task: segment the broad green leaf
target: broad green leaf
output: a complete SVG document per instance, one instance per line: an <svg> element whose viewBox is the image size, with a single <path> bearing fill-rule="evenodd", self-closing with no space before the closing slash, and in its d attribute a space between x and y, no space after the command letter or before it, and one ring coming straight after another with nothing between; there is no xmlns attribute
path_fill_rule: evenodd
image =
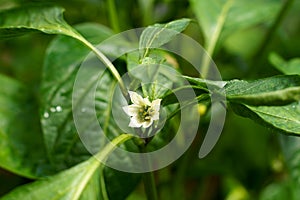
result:
<svg viewBox="0 0 300 200"><path fill-rule="evenodd" d="M126 141L132 137L132 135L125 134L121 135L115 139L108 145L103 148L98 154L88 160L58 174L57 175L40 180L33 183L22 186L14 190L7 195L0 199L2 200L19 199L28 200L38 200L42 199L53 200L67 200L88 199L88 197L93 197L93 199L98 196L85 193L88 192L87 187L90 183L91 184L94 180L90 180L95 178L93 176L101 164L99 160L104 160L116 147L118 145ZM95 194L100 192L96 192L101 188L96 188Z"/></svg>
<svg viewBox="0 0 300 200"><path fill-rule="evenodd" d="M296 199L299 197L300 193L300 178L299 180L300 175L299 171L300 163L300 150L299 152L300 144L300 138L296 137L286 136L282 135L279 139L280 139L282 150L284 160L287 167L289 185L291 190L290 189L290 194L294 197L289 199Z"/></svg>
<svg viewBox="0 0 300 200"><path fill-rule="evenodd" d="M295 135L300 136L300 104L297 102L288 105L282 106L253 106L242 104L236 104L232 103L231 106L235 113L244 117L247 117L271 129L273 129L282 133L291 135Z"/></svg>
<svg viewBox="0 0 300 200"><path fill-rule="evenodd" d="M117 82L98 59L92 56L88 56L90 50L74 39L63 36L59 36L50 45L47 51L44 67L42 83L41 84L41 121L44 134L44 138L49 158L52 162L53 166L58 170L66 169L90 157L89 153L79 137L78 132L75 126L73 114L75 109L86 115L93 112L83 104L90 98L95 100L95 106L97 117L103 132L99 133L90 126L91 118L82 117L85 129L81 130L87 133L90 142L96 142L94 153L105 143L98 134L105 134L108 138L112 139L119 135L121 131L115 123L112 116L111 103ZM103 27L95 24L84 24L77 27L79 32L86 36L88 40L93 37L93 42L98 43L110 35L106 28L103 32ZM127 177L128 182L126 187L118 188L118 193L121 195L126 195L135 187L138 175L125 173ZM81 68L89 70L83 71L85 79L76 79L77 73ZM116 179L109 179L110 183L107 187L120 180ZM80 92L74 93L75 81ZM114 197L118 194L108 194ZM72 104L72 95L74 101ZM86 58L86 62L82 62Z"/></svg>
<svg viewBox="0 0 300 200"><path fill-rule="evenodd" d="M63 160L66 164L60 168L66 168L86 158L84 155L83 159L80 155L72 155L72 146L76 147L76 142L73 141L77 134L73 121L71 109L72 107L72 90L76 75L81 63L88 54L91 51L79 42L71 38L62 36L54 40L50 45L47 51L43 71L41 87L41 121L47 150L50 155L50 159L55 163L61 163ZM81 32L89 38L93 38L94 42L99 42L110 36L110 33L108 32L100 26L88 24L84 24L78 27L79 31ZM61 108L62 112L56 112L56 107ZM71 159L78 157L77 161ZM65 137L60 137L61 134ZM69 155L64 155L68 152ZM81 154L83 152L76 152Z"/></svg>
<svg viewBox="0 0 300 200"><path fill-rule="evenodd" d="M38 116L37 103L33 98L27 88L18 82L2 75L0 75L0 83L5 87L0 87L0 163L0 167L17 174L23 176L30 178L35 178L49 173L50 168L47 169L47 158L42 138Z"/></svg>
<svg viewBox="0 0 300 200"><path fill-rule="evenodd" d="M296 75L282 75L256 80L251 82L236 80L229 81L225 86L226 93L226 97L234 111L241 116L248 117L261 124L285 134L296 135L300 135L300 124L299 117L300 111L298 102L300 101L300 76Z"/></svg>
<svg viewBox="0 0 300 200"><path fill-rule="evenodd" d="M145 88L145 85L142 84L143 91L145 96L150 96L150 98L161 98L167 92L167 88L172 88L173 83L178 83L178 78L176 76L168 75L169 74L174 74L172 67L175 67L168 63L167 60L168 54L156 48L158 48L174 39L174 37L184 31L189 24L191 20L183 18L183 19L176 20L165 24L155 24L144 29L139 39L139 51L133 51L127 54L127 68L130 74L137 83L136 84L144 83L148 84L152 82L153 84L149 88ZM161 86L159 87L155 87L154 92L150 92L151 87L156 84ZM170 68L165 67L170 65ZM155 93L155 96L150 93Z"/></svg>
<svg viewBox="0 0 300 200"><path fill-rule="evenodd" d="M166 24L157 24L150 26L147 27L142 33L140 37L139 46L139 47L142 51L143 52L141 57L142 59L148 56L149 52L151 48L158 48L172 40L173 38L181 32L186 29L186 28L189 24L191 20L183 18L178 20L173 21Z"/></svg>
<svg viewBox="0 0 300 200"><path fill-rule="evenodd" d="M225 87L227 100L231 102L244 103L250 105L281 105L290 103L296 101L300 100L300 75L288 75L284 76L276 76L262 79L249 82L241 80L233 80L228 82Z"/></svg>
<svg viewBox="0 0 300 200"><path fill-rule="evenodd" d="M299 74L300 76L300 58L295 58L288 61L286 61L281 57L277 54L275 53L271 53L269 57L270 62L274 65L273 66L284 74L288 75L295 74Z"/></svg>
<svg viewBox="0 0 300 200"><path fill-rule="evenodd" d="M45 33L52 34L60 34L72 37L76 39L81 42L95 53L99 60L101 60L110 71L119 83L124 94L126 94L125 87L117 70L104 54L96 48L74 29L65 22L63 18L63 9L59 7L53 6L47 6L38 4L36 5L30 5L9 10L0 13L0 32L0 36L5 37L12 35L19 30L36 30L41 31Z"/></svg>
<svg viewBox="0 0 300 200"><path fill-rule="evenodd" d="M55 6L38 4L32 4L25 6L19 7L4 11L0 13L0 38L5 38L13 36L17 36L31 31L37 31L35 30L41 31L48 34L62 34L67 35L73 37L79 37L75 30L65 22L62 15L64 10L63 8Z"/></svg>
<svg viewBox="0 0 300 200"><path fill-rule="evenodd" d="M202 0L190 0L192 8L197 18L199 23L202 28L206 42L207 47L213 44L214 47L217 41L222 42L227 36L236 31L240 29L244 29L251 26L264 22L268 22L273 19L277 12L279 8L279 3L275 1L269 0L265 1L255 0L251 1L245 0L214 0L210 1Z"/></svg>
<svg viewBox="0 0 300 200"><path fill-rule="evenodd" d="M106 192L105 185L105 184L102 186L101 179L102 178L99 178L103 169L101 168L102 166L100 165L99 169L95 171L95 172L91 178L89 180L84 189L84 191L82 191L82 193L80 197L80 200L89 200L91 199L100 200L104 199L102 193L102 188L103 186L104 188L104 192Z"/></svg>

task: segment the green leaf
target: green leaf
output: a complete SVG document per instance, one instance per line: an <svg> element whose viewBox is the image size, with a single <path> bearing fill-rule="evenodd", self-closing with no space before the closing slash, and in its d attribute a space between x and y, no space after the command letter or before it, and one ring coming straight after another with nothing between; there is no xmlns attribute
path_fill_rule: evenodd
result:
<svg viewBox="0 0 300 200"><path fill-rule="evenodd" d="M112 64L107 58L104 54L97 49L81 35L74 29L65 22L63 18L63 13L64 9L60 7L53 6L41 4L35 4L16 8L9 10L0 13L0 37L7 37L11 35L14 36L17 32L17 34L25 32L29 30L36 30L41 31L48 34L60 34L69 36L74 38L78 40L92 50L111 72L118 81L124 93L126 93L125 88L118 72Z"/></svg>
<svg viewBox="0 0 300 200"><path fill-rule="evenodd" d="M288 61L286 61L281 57L277 54L275 53L271 53L269 57L270 62L272 63L274 67L284 74L288 75L295 74L299 74L300 76L300 58L295 58Z"/></svg>
<svg viewBox="0 0 300 200"><path fill-rule="evenodd" d="M289 199L296 199L299 197L300 193L300 178L299 180L300 175L299 171L300 163L300 150L299 152L300 144L300 138L293 137L287 136L282 135L279 139L280 139L280 142L282 150L284 160L287 167L289 185L291 190L290 189L290 194L294 197Z"/></svg>
<svg viewBox="0 0 300 200"><path fill-rule="evenodd" d="M90 157L90 154L79 137L78 132L75 126L73 113L75 109L87 115L94 112L85 106L85 102L90 99L95 99L95 106L97 117L103 132L99 132L91 127L91 119L87 117L82 118L85 129L80 131L87 132L89 140L96 143L93 151L97 152L105 142L98 134L105 134L108 138L112 139L119 135L121 131L115 123L112 116L111 103L117 82L98 59L92 56L88 56L90 50L77 41L68 37L60 36L53 41L48 48L45 61L41 86L41 111L40 113L45 142L49 158L56 169L60 170L68 168ZM84 24L78 26L78 31L89 39L93 37L93 42L98 43L110 35L104 27L94 24ZM113 197L120 195L126 196L136 186L139 175L124 173L127 181L128 180L127 186L118 188L118 193L110 193L109 195ZM85 78L81 79L76 79L79 69L88 69L83 71ZM118 177L109 180L108 189L117 182L119 182ZM79 92L74 93L75 82ZM125 163L129 166L129 159ZM86 58L86 62L81 62ZM105 174L109 171L105 169ZM72 95L74 101L72 104Z"/></svg>
<svg viewBox="0 0 300 200"><path fill-rule="evenodd" d="M58 167L61 169L67 168L85 159L88 153L80 152L73 152L72 150L76 145L79 142L72 116L72 90L75 80L76 74L82 61L91 51L79 42L69 37L62 36L55 39L50 45L47 51L43 71L41 87L41 121L47 150L53 163L59 163L63 166ZM78 26L78 30L89 38L93 38L94 42L99 42L110 36L108 32L100 26L89 24L85 24ZM63 112L56 112L56 108L60 108ZM77 158L76 161L72 159ZM63 161L66 164L62 164Z"/></svg>
<svg viewBox="0 0 300 200"><path fill-rule="evenodd" d="M299 170L298 170L300 166L300 153L299 149L300 145L300 138L285 136L284 135L279 138L281 143L283 155L289 171L294 180L298 181L297 185L300 185L300 179L299 181L300 174ZM300 107L300 106L298 107L299 109Z"/></svg>
<svg viewBox="0 0 300 200"><path fill-rule="evenodd" d="M282 105L290 103L296 101L300 101L300 75L282 75L280 76L276 76L262 79L249 82L241 80L233 80L228 82L225 87L226 93L226 97L228 101L238 103L244 103L250 105Z"/></svg>
<svg viewBox="0 0 300 200"><path fill-rule="evenodd" d="M238 104L232 103L231 106L235 113L244 117L247 117L267 127L284 134L293 135L300 135L300 104L297 102L288 105L282 106L253 106L242 104Z"/></svg>
<svg viewBox="0 0 300 200"><path fill-rule="evenodd" d="M204 90L208 90L206 89L213 90L217 90L221 88L223 88L226 83L225 81L214 81L200 78L196 78L187 76L183 76L183 78L184 78L190 82L197 85L199 87L203 89Z"/></svg>
<svg viewBox="0 0 300 200"><path fill-rule="evenodd" d="M65 22L62 15L64 10L63 8L55 6L39 4L32 4L25 6L19 7L4 11L0 13L0 38L5 38L13 36L17 36L25 33L37 30L49 34L62 34L67 35L73 37L79 37L75 30Z"/></svg>
<svg viewBox="0 0 300 200"><path fill-rule="evenodd" d="M102 149L98 154L86 161L72 168L62 172L54 176L46 178L24 186L22 186L14 190L7 195L0 199L2 200L19 199L28 200L38 200L42 199L53 200L60 200L67 199L78 200L82 195L82 199L87 199L93 194L100 194L97 191L101 188L97 188L92 194L87 186L89 186L95 181L93 176L96 171L100 165L100 160L104 160L109 154L111 152L115 149L117 145L122 143L132 138L132 135L124 134L116 138L109 144ZM92 195L93 199L94 199L95 195ZM90 182L91 178L93 180Z"/></svg>
<svg viewBox="0 0 300 200"><path fill-rule="evenodd" d="M191 6L194 12L203 31L206 43L206 47L213 46L218 42L216 41L223 42L226 37L232 33L238 30L244 29L263 22L268 22L273 19L276 13L279 8L279 3L275 1L270 0L266 1L255 0L251 1L243 0L214 0L210 1L202 0L190 0Z"/></svg>
<svg viewBox="0 0 300 200"><path fill-rule="evenodd" d="M126 96L126 90L123 82L117 70L105 55L96 48L74 29L65 22L62 15L64 10L62 8L53 6L47 6L38 4L36 5L30 5L13 9L0 13L1 20L0 23L0 30L2 30L2 34L0 31L0 36L6 37L11 34L14 34L17 29L25 30L38 30L50 34L60 34L72 37L76 39L81 42L93 51L96 55L105 65L109 69L113 75L118 81L123 92Z"/></svg>
<svg viewBox="0 0 300 200"><path fill-rule="evenodd" d="M128 174L124 172L119 171L109 168L106 167L104 170L105 177L105 181L107 184L107 191L109 198L110 199L117 200L121 200L126 199L127 196L132 192L134 188L133 186L137 185L139 182L141 178L138 174L138 176L128 176ZM116 180L117 181L112 181L112 180ZM123 192L121 192L119 191L123 191ZM126 192L124 192L124 191L128 191Z"/></svg>
<svg viewBox="0 0 300 200"><path fill-rule="evenodd" d="M285 134L296 135L300 135L300 124L299 117L300 111L298 101L300 101L300 75L281 75L257 80L250 82L239 80L234 80L230 81L225 85L226 97L234 111L239 115L249 118L265 126Z"/></svg>
<svg viewBox="0 0 300 200"><path fill-rule="evenodd" d="M142 51L143 49L143 54L140 58L144 58L148 56L149 52L150 49L157 48L169 42L170 41L177 35L181 32L186 29L186 28L189 24L191 20L183 18L178 20L173 21L166 24L157 24L150 26L147 27L142 33L140 37L139 47Z"/></svg>
<svg viewBox="0 0 300 200"><path fill-rule="evenodd" d="M6 87L0 87L0 163L0 167L17 174L23 176L30 178L35 178L49 173L50 168L47 168L47 161L45 149L43 143L38 117L37 103L31 96L31 94L28 89L18 82L2 75L0 75L0 83ZM36 149L40 149L37 152Z"/></svg>
<svg viewBox="0 0 300 200"><path fill-rule="evenodd" d="M278 182L272 183L265 188L264 189L260 196L259 200L277 200L288 199L295 200L298 198L293 198L293 196L296 197L298 196L294 196L293 193L294 192L296 188L293 189L293 187L290 181L281 181L283 182Z"/></svg>
<svg viewBox="0 0 300 200"><path fill-rule="evenodd" d="M184 31L189 24L191 20L183 18L183 19L176 20L165 24L155 24L146 28L142 33L139 39L139 51L133 51L127 54L127 68L131 76L135 82L132 87L134 90L136 85L142 83L143 92L145 96L150 96L150 99L160 98L165 95L168 89L166 88L172 88L173 83L176 83L179 79L172 75L167 74L174 74L174 70L166 60L168 54L163 51L156 49L169 42L177 35ZM170 66L170 68L162 67L163 66ZM148 84L147 89L146 87L144 83ZM156 85L160 85L160 87L156 87ZM151 82L155 84L150 85Z"/></svg>

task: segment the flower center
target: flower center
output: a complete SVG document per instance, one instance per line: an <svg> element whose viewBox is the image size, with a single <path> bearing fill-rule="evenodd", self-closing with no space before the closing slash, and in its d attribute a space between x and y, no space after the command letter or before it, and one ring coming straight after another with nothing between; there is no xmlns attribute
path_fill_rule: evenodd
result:
<svg viewBox="0 0 300 200"><path fill-rule="evenodd" d="M150 121L152 115L153 109L152 110L151 106L145 105L143 107L139 109L139 117L141 121Z"/></svg>

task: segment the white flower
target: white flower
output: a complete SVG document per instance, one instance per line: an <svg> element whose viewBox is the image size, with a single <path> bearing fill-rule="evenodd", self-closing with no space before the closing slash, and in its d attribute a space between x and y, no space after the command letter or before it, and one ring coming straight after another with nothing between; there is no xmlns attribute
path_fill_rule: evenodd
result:
<svg viewBox="0 0 300 200"><path fill-rule="evenodd" d="M129 126L132 127L140 127L147 128L152 125L153 121L158 120L159 118L159 114L161 99L157 99L151 102L149 101L148 97L144 98L135 92L129 91L130 98L132 103L134 103L132 105L124 106L123 109L125 113L131 117L130 120Z"/></svg>

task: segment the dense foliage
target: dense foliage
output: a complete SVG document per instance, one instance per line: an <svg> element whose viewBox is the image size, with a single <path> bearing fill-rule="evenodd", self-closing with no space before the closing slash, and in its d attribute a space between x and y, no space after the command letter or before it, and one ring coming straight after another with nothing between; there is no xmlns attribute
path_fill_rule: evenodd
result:
<svg viewBox="0 0 300 200"><path fill-rule="evenodd" d="M299 60L300 44L300 2L291 0L251 0L198 0L180 1L170 0L88 1L26 2L15 0L0 0L0 84L0 188L1 200L18 199L114 199L180 199L262 199L297 199L300 194L300 139L300 64ZM118 147L131 152L143 152L154 151L166 145L179 134L189 134L187 130L182 131L178 124L183 121L182 116L197 116L196 118L185 117L187 121L197 119L197 134L188 150L172 164L151 173L131 173L117 170L101 164L98 159L135 169L136 161L125 155L109 157ZM148 128L121 128L122 120L129 124L129 117L121 112L125 102L135 101L129 93L134 90L153 101L161 99L160 120L157 115ZM198 154L201 144L205 146L209 134L205 135L210 126L212 115L226 110L226 121L219 140L213 150ZM207 53L199 52L189 45L178 45L176 49L198 59L199 66L193 67L191 63L173 52L169 52L163 47L178 42L181 32L203 46ZM147 27L139 30L138 37L131 41L135 36L113 38L117 33L138 27ZM213 72L211 57L221 73L222 80L212 79ZM176 95L185 94L191 90L195 96L176 99ZM96 117L97 125L103 127L100 131L91 124L91 117ZM150 136L157 131L155 137L139 138L135 134ZM110 140L109 145L99 134L106 135ZM90 66L87 71L81 69L85 63ZM179 146L186 138L176 139ZM91 106L89 99L95 100ZM81 72L83 79L77 77ZM85 142L92 143L89 148ZM119 113L121 120L114 113ZM79 128L78 119L82 120Z"/></svg>

